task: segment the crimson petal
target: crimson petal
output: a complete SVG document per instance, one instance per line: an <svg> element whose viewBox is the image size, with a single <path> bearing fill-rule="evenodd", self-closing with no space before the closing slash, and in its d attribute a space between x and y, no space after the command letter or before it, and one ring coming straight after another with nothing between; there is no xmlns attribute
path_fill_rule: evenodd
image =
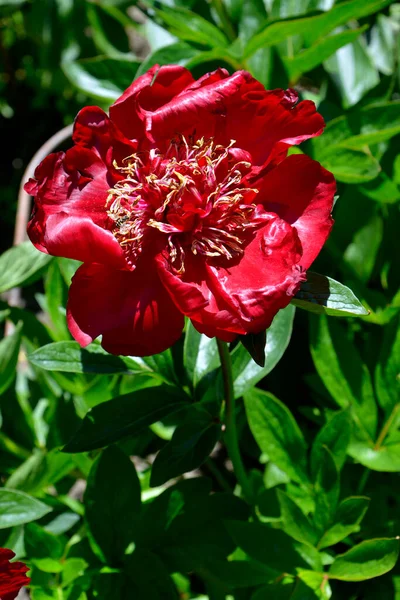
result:
<svg viewBox="0 0 400 600"><path fill-rule="evenodd" d="M302 258L300 264L304 269L308 269L319 253L329 234L333 224L331 214L336 185L333 175L325 169L317 162L304 155L292 155L266 175L259 196L266 210L275 212L283 219L296 228L302 245Z"/></svg>
<svg viewBox="0 0 400 600"><path fill-rule="evenodd" d="M110 108L110 117L127 137L131 139L139 139L144 133L142 118L137 114L138 110L139 98L140 96L140 105L145 106L147 110L155 110L160 106L168 102L194 81L190 72L186 69L177 65L167 65L163 66L155 65L132 83Z"/></svg>
<svg viewBox="0 0 400 600"><path fill-rule="evenodd" d="M102 334L102 346L109 352L114 354L144 356L158 353L168 348L180 338L184 322L183 315L178 311L155 273L155 269L149 264L142 265L132 272L115 270L101 264L85 264L79 268L72 281L67 309L68 326L74 338L84 347Z"/></svg>

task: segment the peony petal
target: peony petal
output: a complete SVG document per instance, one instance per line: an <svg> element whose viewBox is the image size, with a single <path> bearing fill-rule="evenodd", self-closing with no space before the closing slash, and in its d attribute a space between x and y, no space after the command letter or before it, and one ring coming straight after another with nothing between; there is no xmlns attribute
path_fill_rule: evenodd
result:
<svg viewBox="0 0 400 600"><path fill-rule="evenodd" d="M152 265L141 265L134 272L119 271L97 264L87 264L79 268L72 281L67 309L68 326L74 338L84 347L97 337L102 334L102 346L109 352L113 354L144 356L158 353L168 348L180 338L184 322L183 315L177 310L161 283Z"/></svg>
<svg viewBox="0 0 400 600"><path fill-rule="evenodd" d="M110 117L123 133L130 139L137 139L141 138L144 132L143 119L140 115L138 109L139 95L140 97L140 105L145 106L147 110L153 111L164 104L168 102L194 81L190 72L186 69L177 65L167 65L163 66L155 65L143 75L134 81L131 85L115 103L110 108Z"/></svg>
<svg viewBox="0 0 400 600"><path fill-rule="evenodd" d="M48 253L54 256L61 256L87 262L93 262L105 264L118 269L128 269L124 254L121 247L112 233L96 225L90 218L70 216L66 213L60 212L47 218L41 244L35 244L38 249L42 249L40 245L44 247ZM30 239L35 243L33 235Z"/></svg>
<svg viewBox="0 0 400 600"><path fill-rule="evenodd" d="M288 147L320 134L324 126L324 120L316 111L315 105L310 101L304 101L297 104L298 96L293 90L278 90L268 91L246 71L238 71L231 76L223 69L218 69L183 89L176 95L169 98L165 95L159 98L156 86L143 88L136 98L135 112L145 123L146 135L162 150L176 134L193 135L200 137L215 137L219 143L227 145L233 137L237 146L246 150L252 154L254 164L260 169L265 166L267 160L281 161L286 155Z"/></svg>
<svg viewBox="0 0 400 600"><path fill-rule="evenodd" d="M83 147L73 147L65 153L50 154L35 170L35 180L30 180L26 186L27 191L35 196L35 204L32 218L28 225L28 233L31 240L38 249L50 254L72 258L86 262L103 262L119 268L126 268L124 255L117 241L108 229L108 220L106 204L110 185L107 180L107 171L105 165L93 151Z"/></svg>
<svg viewBox="0 0 400 600"><path fill-rule="evenodd" d="M160 276L175 303L182 312L192 319L194 326L201 332L211 337L215 336L230 342L236 334L255 333L268 328L278 310L287 306L298 289L305 276L299 264L301 256L301 246L296 230L287 223L275 215L270 215L270 219L247 246L241 259L230 264L224 261L224 267L203 263L203 268L191 258L184 262L193 265L184 273L184 280L171 272L166 266L165 262L158 261Z"/></svg>
<svg viewBox="0 0 400 600"><path fill-rule="evenodd" d="M104 111L95 106L90 106L82 109L76 117L74 125L73 140L78 146L76 154L80 153L80 147L88 148L93 151L99 156L110 171L114 171L113 162L115 160L120 165L123 159L133 154L137 148L137 143L133 143L123 135L123 134L110 119Z"/></svg>
<svg viewBox="0 0 400 600"><path fill-rule="evenodd" d="M239 305L239 313L246 333L256 333L269 327L278 310L287 306L305 278L305 274L299 265L302 249L296 230L287 223L277 217L273 217L268 224L258 231L256 236L246 248L243 256L237 264L225 268L209 267L210 277L214 278L215 286L219 286L220 292L229 295L231 299Z"/></svg>
<svg viewBox="0 0 400 600"><path fill-rule="evenodd" d="M176 274L170 269L167 259L161 255L156 258L160 278L178 309L192 320L194 325L201 333L205 333L211 337L215 336L217 331L224 331L227 337L220 338L231 341L238 335L246 332L238 316L238 306L232 303L230 298L222 293L218 288L214 290L214 281L210 279L204 262L201 257L188 255L185 261L185 273L183 277Z"/></svg>
<svg viewBox="0 0 400 600"><path fill-rule="evenodd" d="M29 584L30 580L25 574L30 570L26 565L20 562L8 562L16 555L10 549L0 548L0 598L3 600L14 600L22 587Z"/></svg>
<svg viewBox="0 0 400 600"><path fill-rule="evenodd" d="M262 201L265 209L276 213L283 219L296 228L301 242L303 255L300 264L304 269L308 269L319 253L329 234L333 224L331 214L336 186L334 176L317 162L304 155L292 155L267 174L263 182L259 197Z"/></svg>

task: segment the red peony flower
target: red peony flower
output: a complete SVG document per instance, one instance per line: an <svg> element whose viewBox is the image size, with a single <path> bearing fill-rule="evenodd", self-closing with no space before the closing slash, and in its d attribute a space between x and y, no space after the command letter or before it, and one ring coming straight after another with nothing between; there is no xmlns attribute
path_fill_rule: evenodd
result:
<svg viewBox="0 0 400 600"><path fill-rule="evenodd" d="M9 562L16 555L9 549L0 548L0 600L14 600L22 587L28 585L30 580L25 574L29 569L27 566L20 562Z"/></svg>
<svg viewBox="0 0 400 600"><path fill-rule="evenodd" d="M305 155L286 156L289 147L321 133L325 123L310 100L298 103L295 91L267 90L247 72L239 71L231 76L222 68L195 81L189 71L179 66L154 67L136 80L110 108L110 117L97 107L85 107L76 118L71 149L48 156L37 168L34 177L24 187L35 199L35 210L27 231L36 248L48 253L84 261L72 280L67 311L68 325L73 336L83 347L101 334L103 348L114 354L149 355L169 348L180 336L186 314L200 332L231 342L237 334L256 333L268 327L277 311L288 304L306 277L306 271L321 249L332 227L331 210L336 185L332 174Z"/></svg>

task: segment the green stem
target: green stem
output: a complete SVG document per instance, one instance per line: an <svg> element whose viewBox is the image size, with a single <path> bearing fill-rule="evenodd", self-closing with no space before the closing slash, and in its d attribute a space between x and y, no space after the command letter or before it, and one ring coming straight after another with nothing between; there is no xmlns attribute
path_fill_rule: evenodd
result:
<svg viewBox="0 0 400 600"><path fill-rule="evenodd" d="M224 32L231 42L235 41L237 36L232 24L227 13L226 8L222 0L211 0L211 3L217 13L222 26L224 28Z"/></svg>
<svg viewBox="0 0 400 600"><path fill-rule="evenodd" d="M231 361L230 355L227 343L217 339L218 348L221 364L224 387L225 401L225 441L229 456L232 462L233 468L238 482L242 490L243 495L250 504L252 503L252 492L240 453L238 437L235 415L235 401Z"/></svg>
<svg viewBox="0 0 400 600"><path fill-rule="evenodd" d="M394 407L389 417L383 427L377 439L374 449L376 452L380 449L393 423L394 419L395 419L400 408L400 402L394 406Z"/></svg>

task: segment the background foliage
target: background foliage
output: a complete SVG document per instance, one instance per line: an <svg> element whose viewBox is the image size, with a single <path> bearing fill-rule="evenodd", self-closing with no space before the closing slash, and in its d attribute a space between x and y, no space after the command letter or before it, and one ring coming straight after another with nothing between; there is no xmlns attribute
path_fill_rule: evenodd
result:
<svg viewBox="0 0 400 600"><path fill-rule="evenodd" d="M11 547L31 568L32 600L140 599L161 600L199 598L247 600L400 599L400 571L397 562L400 527L400 329L399 254L398 247L400 184L400 4L384 0L180 0L135 2L123 0L0 0L1 64L1 124L7 153L1 166L2 251L0 259L0 326L11 320L15 329L0 341L0 546ZM223 390L216 343L187 326L184 338L173 348L152 358L110 357L96 343L82 351L70 337L65 324L65 301L76 262L42 256L28 244L5 251L12 243L18 185L27 162L41 144L88 103L106 107L139 75L154 64L180 63L198 76L221 65L231 71L245 67L268 88L293 86L305 98L314 100L327 122L325 135L301 147L336 175L339 195L334 212L336 226L314 269L352 288L369 315L346 288L314 275L291 306L279 313L267 335L265 367L257 366L240 343L231 349L235 391L242 452L251 483L245 499L241 497L224 445L220 417ZM7 293L13 286L23 286L23 307L10 305Z"/></svg>

